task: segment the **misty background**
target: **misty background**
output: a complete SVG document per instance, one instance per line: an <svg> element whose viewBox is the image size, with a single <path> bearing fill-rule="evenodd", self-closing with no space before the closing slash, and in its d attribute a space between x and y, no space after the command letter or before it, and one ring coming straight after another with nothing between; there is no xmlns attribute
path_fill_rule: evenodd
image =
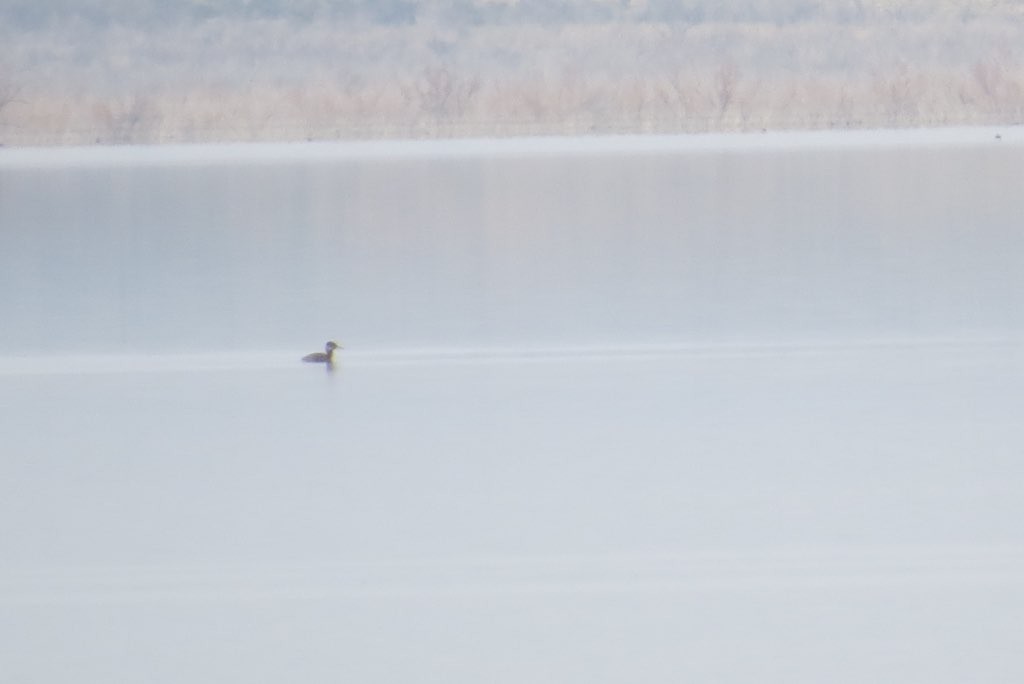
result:
<svg viewBox="0 0 1024 684"><path fill-rule="evenodd" d="M661 133L802 128L844 128L1015 124L1024 119L1024 70L1021 62L1024 4L1008 0L919 1L693 0L312 0L42 1L0 1L0 143L7 145L93 144L578 134Z"/></svg>
<svg viewBox="0 0 1024 684"><path fill-rule="evenodd" d="M1024 348L1022 178L1022 2L483 2L0 1L0 475L0 674L9 682L624 682L1024 682L1024 495ZM329 338L345 344L335 368L299 361ZM129 145L133 143L336 140L344 144ZM765 134L596 135L768 129Z"/></svg>

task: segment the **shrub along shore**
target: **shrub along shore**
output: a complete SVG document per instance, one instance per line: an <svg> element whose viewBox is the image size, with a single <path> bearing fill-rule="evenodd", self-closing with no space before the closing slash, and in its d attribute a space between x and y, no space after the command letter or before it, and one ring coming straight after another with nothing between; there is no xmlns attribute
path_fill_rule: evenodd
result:
<svg viewBox="0 0 1024 684"><path fill-rule="evenodd" d="M971 12L970 3L881 3L868 10L859 2L842 4L849 12L792 12L772 22L749 8L723 16L651 10L653 2L622 4L618 16L593 10L540 21L527 15L471 13L466 8L521 7L513 1L466 0L447 4L449 15L425 12L416 2L392 3L393 13L378 17L313 9L306 15L249 10L165 17L10 16L0 31L0 145L70 145L684 132L1012 124L1024 122L1024 13L1017 3L986 3L983 11Z"/></svg>

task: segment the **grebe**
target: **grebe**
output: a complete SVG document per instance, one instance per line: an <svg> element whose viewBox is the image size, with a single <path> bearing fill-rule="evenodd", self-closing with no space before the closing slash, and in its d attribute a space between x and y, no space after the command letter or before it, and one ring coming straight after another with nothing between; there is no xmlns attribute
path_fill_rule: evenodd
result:
<svg viewBox="0 0 1024 684"><path fill-rule="evenodd" d="M334 350L344 348L334 341L328 341L325 346L325 352L315 352L302 357L302 362L333 364L333 354Z"/></svg>

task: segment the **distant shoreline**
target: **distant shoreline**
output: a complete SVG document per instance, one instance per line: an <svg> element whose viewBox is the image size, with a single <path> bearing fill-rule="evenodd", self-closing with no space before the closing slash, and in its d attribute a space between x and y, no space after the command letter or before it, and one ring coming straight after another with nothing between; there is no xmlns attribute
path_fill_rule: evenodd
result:
<svg viewBox="0 0 1024 684"><path fill-rule="evenodd" d="M326 162L348 159L403 159L490 158L632 154L646 155L715 152L747 152L802 149L815 150L874 147L956 147L982 145L1024 146L1024 126L986 126L925 128L781 131L655 135L497 137L485 138L359 140L307 142L266 142L14 147L0 148L0 168L94 167L200 165L251 163Z"/></svg>
<svg viewBox="0 0 1024 684"><path fill-rule="evenodd" d="M656 15L652 4L560 2L573 15L547 21L510 20L507 14L527 6L461 0L462 14L432 19L427 3L407 2L408 22L348 21L334 17L258 16L224 13L199 19L159 20L159 14L100 19L55 17L38 25L19 29L0 9L0 146L51 146L633 135L1016 125L1024 122L1024 13L1016 3L925 4L894 0L871 7L856 2L841 13L838 4L811 9L798 2L777 4L779 15L688 18ZM483 13L494 21L473 20L473 8ZM612 19L585 16L599 8ZM199 13L204 3L185 3Z"/></svg>

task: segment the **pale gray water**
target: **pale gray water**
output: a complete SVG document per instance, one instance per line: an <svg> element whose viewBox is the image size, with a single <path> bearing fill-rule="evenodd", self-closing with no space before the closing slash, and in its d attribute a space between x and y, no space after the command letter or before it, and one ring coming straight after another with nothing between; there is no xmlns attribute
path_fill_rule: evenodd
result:
<svg viewBox="0 0 1024 684"><path fill-rule="evenodd" d="M241 162L250 149L139 153L134 161L42 152L0 163L0 417L0 667L12 681L788 681L1018 681L1024 673L1018 640L1024 609L1024 432L1018 410L1024 386L1021 286L1024 147L967 131L957 144L769 145L750 138L675 140L657 155L642 141L543 154L532 143L454 154L442 144L411 146L407 157L349 148L278 148ZM348 346L335 372L297 362L331 336Z"/></svg>
<svg viewBox="0 0 1024 684"><path fill-rule="evenodd" d="M1021 141L967 132L958 143L902 145L890 143L769 145L752 135L748 144L698 142L691 149L669 138L662 153L644 144L576 146L557 156L527 143L518 155L512 141L458 154L421 142L427 153L313 145L307 155L269 148L259 157L232 164L232 148L212 148L205 160L199 148L183 161L170 152L144 151L116 162L68 152L69 165L57 166L42 152L0 165L0 308L6 319L0 335L0 353L67 351L305 349L337 334L354 347L604 344L731 340L1017 333L1023 326L1020 222L1024 201L1017 189L1024 170Z"/></svg>

